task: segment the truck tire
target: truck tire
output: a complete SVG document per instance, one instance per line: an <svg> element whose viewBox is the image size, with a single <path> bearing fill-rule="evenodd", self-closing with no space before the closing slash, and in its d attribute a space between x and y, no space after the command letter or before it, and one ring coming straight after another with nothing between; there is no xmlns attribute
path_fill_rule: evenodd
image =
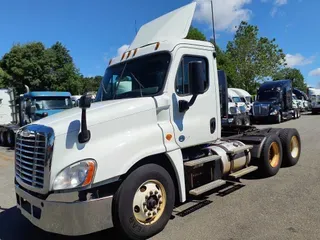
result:
<svg viewBox="0 0 320 240"><path fill-rule="evenodd" d="M238 126L242 125L242 120L238 117L236 117L234 121L234 124Z"/></svg>
<svg viewBox="0 0 320 240"><path fill-rule="evenodd" d="M248 126L250 126L250 117L249 116L245 116L243 120L243 125Z"/></svg>
<svg viewBox="0 0 320 240"><path fill-rule="evenodd" d="M281 141L279 137L277 135L273 134L274 135L269 135L263 145L260 158L259 165L259 170L260 174L264 177L269 177L273 176L277 174L280 168L282 163L283 151Z"/></svg>
<svg viewBox="0 0 320 240"><path fill-rule="evenodd" d="M301 142L300 135L296 129L292 128L287 128L289 129L282 129L279 134L279 137L281 141L283 150L283 166L287 166L287 167L296 165L299 160L301 152Z"/></svg>
<svg viewBox="0 0 320 240"><path fill-rule="evenodd" d="M2 146L6 146L7 144L7 131L1 131L0 134L0 141Z"/></svg>
<svg viewBox="0 0 320 240"><path fill-rule="evenodd" d="M12 131L7 131L7 135L6 137L7 141L6 139L7 144L9 147L13 147L15 142L15 133Z"/></svg>
<svg viewBox="0 0 320 240"><path fill-rule="evenodd" d="M281 113L279 113L276 119L276 123L280 124L282 121L282 117Z"/></svg>
<svg viewBox="0 0 320 240"><path fill-rule="evenodd" d="M162 231L171 217L175 200L175 190L173 181L169 173L161 166L154 164L146 164L136 169L126 178L118 189L114 196L112 209L113 221L115 228L127 238L132 239L146 239L151 237Z"/></svg>

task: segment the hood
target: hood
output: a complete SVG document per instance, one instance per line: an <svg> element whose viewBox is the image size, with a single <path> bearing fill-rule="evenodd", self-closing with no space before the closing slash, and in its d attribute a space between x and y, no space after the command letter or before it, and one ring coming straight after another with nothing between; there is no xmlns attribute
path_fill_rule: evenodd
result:
<svg viewBox="0 0 320 240"><path fill-rule="evenodd" d="M87 109L87 124L89 131L91 126L116 119L125 117L129 115L136 114L140 112L147 111L151 109L155 109L155 103L152 97L146 98L127 99L113 100L93 103L89 109ZM69 132L78 131L81 118L82 110L79 108L72 108L52 115L41 119L32 123L33 124L38 124L47 126L52 127L54 131L56 136Z"/></svg>
<svg viewBox="0 0 320 240"><path fill-rule="evenodd" d="M255 106L260 105L276 105L277 101L275 100L273 101L256 101L252 104Z"/></svg>

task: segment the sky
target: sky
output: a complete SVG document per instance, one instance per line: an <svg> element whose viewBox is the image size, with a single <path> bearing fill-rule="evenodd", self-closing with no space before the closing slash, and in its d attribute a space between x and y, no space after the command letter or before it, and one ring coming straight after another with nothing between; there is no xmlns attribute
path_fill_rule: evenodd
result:
<svg viewBox="0 0 320 240"><path fill-rule="evenodd" d="M122 53L133 40L136 32L142 25L166 13L189 3L194 0L168 0L156 1L138 0L134 1L124 0L113 1L109 0L57 0L53 1L37 0L0 0L0 58L9 51L13 44L40 41L48 48L58 40L68 48L76 66L84 76L103 75L110 58ZM227 42L233 39L236 25L243 20L259 27L259 34L270 39L275 38L277 43L284 51L288 66L300 69L308 85L315 87L320 87L320 51L319 47L320 31L318 13L320 6L320 0L213 0L214 4L216 41L221 48L225 49ZM212 30L209 0L195 0L198 2L192 25L197 27L209 38L213 35Z"/></svg>

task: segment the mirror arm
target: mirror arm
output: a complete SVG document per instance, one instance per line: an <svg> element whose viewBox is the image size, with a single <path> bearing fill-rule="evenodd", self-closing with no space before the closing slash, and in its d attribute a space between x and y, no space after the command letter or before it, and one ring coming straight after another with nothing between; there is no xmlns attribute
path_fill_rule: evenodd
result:
<svg viewBox="0 0 320 240"><path fill-rule="evenodd" d="M184 112L188 110L194 103L198 95L196 94L194 95L193 95L189 102L185 100L179 100L179 112Z"/></svg>

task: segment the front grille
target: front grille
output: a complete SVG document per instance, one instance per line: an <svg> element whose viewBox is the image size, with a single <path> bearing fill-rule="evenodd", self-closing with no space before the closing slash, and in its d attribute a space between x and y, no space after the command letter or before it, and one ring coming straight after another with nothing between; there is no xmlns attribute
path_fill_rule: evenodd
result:
<svg viewBox="0 0 320 240"><path fill-rule="evenodd" d="M269 114L269 106L265 104L263 105L255 105L253 108L253 114L256 116L268 116Z"/></svg>
<svg viewBox="0 0 320 240"><path fill-rule="evenodd" d="M36 125L31 125L18 131L16 135L15 160L16 177L18 181L23 184L27 187L30 186L33 191L41 190L45 188L45 182L49 177L49 171L53 146L53 141L50 137L54 135L52 129L43 126L35 128Z"/></svg>

